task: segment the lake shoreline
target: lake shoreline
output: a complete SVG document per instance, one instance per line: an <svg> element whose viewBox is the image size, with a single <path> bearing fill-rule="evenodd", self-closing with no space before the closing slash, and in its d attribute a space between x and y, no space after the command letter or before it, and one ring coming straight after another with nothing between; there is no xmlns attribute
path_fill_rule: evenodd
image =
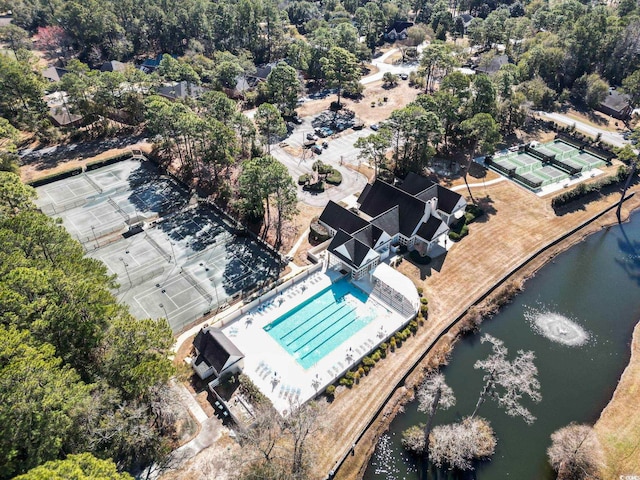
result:
<svg viewBox="0 0 640 480"><path fill-rule="evenodd" d="M603 229L618 224L615 212L617 202L603 208L586 222L570 229L558 239L553 240L525 259L488 290L462 314L454 318L437 338L430 343L421 359L405 375L404 387L394 389L388 401L358 441L358 453L346 459L335 478L344 479L361 479L366 469L380 437L388 428L394 418L413 397L413 387L421 382L427 370L436 366L446 364L448 354L452 351L458 339L478 325L478 314L482 316L481 321L491 317L516 294L523 289L523 285L556 256L581 242L591 235ZM623 206L623 223L628 222L632 214L640 208L640 200L638 194L627 198ZM629 365L640 360L632 356Z"/></svg>

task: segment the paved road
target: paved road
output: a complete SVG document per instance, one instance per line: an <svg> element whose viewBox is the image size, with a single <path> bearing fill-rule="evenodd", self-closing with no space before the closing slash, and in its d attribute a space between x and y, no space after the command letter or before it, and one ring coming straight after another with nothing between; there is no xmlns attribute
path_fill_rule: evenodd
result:
<svg viewBox="0 0 640 480"><path fill-rule="evenodd" d="M585 123L560 113L539 111L538 114L543 118L547 118L566 125L571 125L575 124L576 129L581 132L595 137L600 133L603 141L604 141L618 147L622 147L628 143L623 137L622 134L608 131Z"/></svg>
<svg viewBox="0 0 640 480"><path fill-rule="evenodd" d="M415 71L420 66L418 61L404 63L394 64L385 63L386 59L400 51L398 48L394 48L377 58L372 59L371 63L379 69L379 71L373 74L363 78L359 82L365 85L373 83L382 79L384 73L389 72L395 74L405 73L408 74L412 71ZM417 47L419 53L426 44L426 43Z"/></svg>

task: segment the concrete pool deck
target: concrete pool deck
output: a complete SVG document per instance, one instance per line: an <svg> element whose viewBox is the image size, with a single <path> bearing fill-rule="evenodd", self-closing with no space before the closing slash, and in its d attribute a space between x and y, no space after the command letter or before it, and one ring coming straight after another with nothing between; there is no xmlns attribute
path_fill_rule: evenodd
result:
<svg viewBox="0 0 640 480"><path fill-rule="evenodd" d="M320 393L350 368L358 364L360 360L409 321L370 293L373 286L365 281L351 282L358 288L368 294L365 305L380 313L366 325L340 344L309 368L305 369L263 328L342 278L341 274L333 270L326 271L318 269L308 275L302 275L291 285L274 296L240 315L233 321L225 325L222 330L244 354L244 371L265 396L270 399L277 411L285 415L293 405L303 404Z"/></svg>

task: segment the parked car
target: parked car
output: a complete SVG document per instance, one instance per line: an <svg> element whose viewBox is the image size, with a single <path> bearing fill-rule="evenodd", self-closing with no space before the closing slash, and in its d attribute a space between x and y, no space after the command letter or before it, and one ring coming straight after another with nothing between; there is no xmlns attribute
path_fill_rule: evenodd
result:
<svg viewBox="0 0 640 480"><path fill-rule="evenodd" d="M378 131L379 129L379 125L377 124L373 124L371 125L370 126L371 130Z"/></svg>
<svg viewBox="0 0 640 480"><path fill-rule="evenodd" d="M328 148L329 145L327 141L323 141L322 143L322 147L325 149Z"/></svg>
<svg viewBox="0 0 640 480"><path fill-rule="evenodd" d="M408 74L404 73L400 73L399 76L402 80L407 80L408 78Z"/></svg>
<svg viewBox="0 0 640 480"><path fill-rule="evenodd" d="M317 145L313 145L311 148L312 153L321 154L323 151L321 147Z"/></svg>
<svg viewBox="0 0 640 480"><path fill-rule="evenodd" d="M318 138L317 136L311 133L307 133L306 138L313 141L317 140Z"/></svg>

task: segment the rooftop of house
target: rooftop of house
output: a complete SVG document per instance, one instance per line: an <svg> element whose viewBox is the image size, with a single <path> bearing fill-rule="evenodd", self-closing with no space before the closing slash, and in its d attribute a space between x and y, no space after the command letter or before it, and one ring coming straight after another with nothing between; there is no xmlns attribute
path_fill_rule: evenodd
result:
<svg viewBox="0 0 640 480"><path fill-rule="evenodd" d="M320 221L329 225L336 230L340 230L341 229L348 233L352 233L359 230L368 225L368 222L351 211L345 209L333 201L331 200L326 206L319 218Z"/></svg>
<svg viewBox="0 0 640 480"><path fill-rule="evenodd" d="M219 374L232 356L239 359L245 356L236 346L220 329L209 326L200 330L194 339L193 344L198 353L195 363L196 368L203 366L212 366Z"/></svg>
<svg viewBox="0 0 640 480"><path fill-rule="evenodd" d="M343 261L352 266L358 268L365 264L372 255L377 256L373 249L359 240L353 237L343 230L338 230L327 249Z"/></svg>
<svg viewBox="0 0 640 480"><path fill-rule="evenodd" d="M42 76L52 82L57 82L69 71L63 68L53 66L46 69L42 71Z"/></svg>
<svg viewBox="0 0 640 480"><path fill-rule="evenodd" d="M402 21L396 20L392 25L387 28L386 33L388 34L394 31L397 33L399 33L413 26L414 26L414 22L406 21Z"/></svg>
<svg viewBox="0 0 640 480"><path fill-rule="evenodd" d="M437 211L451 215L460 203L461 195L437 184L426 178L411 172L398 187L379 180L366 186L357 201L360 213L366 217L368 221L334 202L329 202L320 217L321 221L337 231L327 249L348 265L357 268L368 262L377 255L375 250L399 233L408 238L416 235L429 243L448 229L447 223L436 215L430 215L423 221L425 214L429 212L427 202L437 198Z"/></svg>
<svg viewBox="0 0 640 480"><path fill-rule="evenodd" d="M476 73L481 73L492 74L497 72L504 65L509 64L509 59L507 55L495 55L487 62L482 62L482 64L476 68Z"/></svg>
<svg viewBox="0 0 640 480"><path fill-rule="evenodd" d="M464 14L460 14L459 16L466 25L472 21L474 17L471 15L467 13L462 13Z"/></svg>
<svg viewBox="0 0 640 480"><path fill-rule="evenodd" d="M172 99L183 99L189 97L197 98L205 92L204 88L186 81L182 81L180 82L173 82L165 84L158 88L158 92L159 94Z"/></svg>
<svg viewBox="0 0 640 480"><path fill-rule="evenodd" d="M629 95L620 92L616 89L609 89L608 95L606 97L601 103L601 105L615 111L620 112L630 107L630 99Z"/></svg>
<svg viewBox="0 0 640 480"><path fill-rule="evenodd" d="M107 61L103 63L100 69L103 72L107 71L112 72L120 72L125 70L127 65L125 63L113 60L111 61Z"/></svg>
<svg viewBox="0 0 640 480"><path fill-rule="evenodd" d="M371 217L376 217L384 213L397 206L397 211L399 226L399 232L406 237L410 237L415 230L425 211L425 202L402 190L383 181L378 180L373 183L369 189L365 189L358 200L360 207L360 211Z"/></svg>

